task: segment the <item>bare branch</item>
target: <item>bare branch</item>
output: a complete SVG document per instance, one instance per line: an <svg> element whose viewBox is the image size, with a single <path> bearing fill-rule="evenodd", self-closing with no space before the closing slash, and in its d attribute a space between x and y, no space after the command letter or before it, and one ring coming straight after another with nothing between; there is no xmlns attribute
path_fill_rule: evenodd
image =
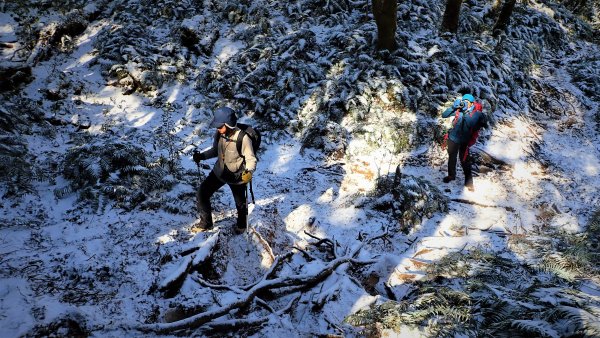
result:
<svg viewBox="0 0 600 338"><path fill-rule="evenodd" d="M513 212L516 210L515 209L509 206L505 206L491 205L481 203L474 201L463 199L455 198L450 200L452 201L465 204L475 205L483 207L494 208L503 208L507 210L508 211Z"/></svg>
<svg viewBox="0 0 600 338"><path fill-rule="evenodd" d="M238 293L242 293L245 291L234 286L213 284L209 282L206 281L196 274L190 275L190 277L196 282L202 286L217 290L225 290L234 292Z"/></svg>
<svg viewBox="0 0 600 338"><path fill-rule="evenodd" d="M256 297L255 300L258 305L264 308L268 311L272 313L275 313L275 310L269 305L265 301L258 297Z"/></svg>
<svg viewBox="0 0 600 338"><path fill-rule="evenodd" d="M303 257L308 261L312 261L317 259L311 255L306 251L296 246L292 247L302 253Z"/></svg>

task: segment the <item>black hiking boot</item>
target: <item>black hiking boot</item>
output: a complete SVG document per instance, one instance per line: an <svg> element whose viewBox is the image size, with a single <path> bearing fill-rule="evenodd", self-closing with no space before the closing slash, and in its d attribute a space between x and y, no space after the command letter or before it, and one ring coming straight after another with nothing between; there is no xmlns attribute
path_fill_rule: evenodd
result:
<svg viewBox="0 0 600 338"><path fill-rule="evenodd" d="M235 226L234 227L234 233L239 235L245 232L247 227L246 225L246 221L245 219L241 220L238 219Z"/></svg>
<svg viewBox="0 0 600 338"><path fill-rule="evenodd" d="M204 212L200 212L198 216L198 220L194 223L193 228L200 230L200 231L209 230L213 228L213 224L211 215L207 213Z"/></svg>
<svg viewBox="0 0 600 338"><path fill-rule="evenodd" d="M456 177L447 176L443 178L443 182L445 183L449 183L449 182L454 180L455 178Z"/></svg>

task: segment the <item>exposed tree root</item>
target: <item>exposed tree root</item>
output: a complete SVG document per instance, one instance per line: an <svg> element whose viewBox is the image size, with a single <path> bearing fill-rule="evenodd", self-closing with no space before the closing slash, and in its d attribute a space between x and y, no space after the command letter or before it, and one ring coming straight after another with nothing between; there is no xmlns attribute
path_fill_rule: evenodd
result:
<svg viewBox="0 0 600 338"><path fill-rule="evenodd" d="M254 229L250 227L250 232L254 237L258 244L262 246L264 250L269 256L270 261L270 265L272 265L275 261L275 256L271 247L268 243L261 235L261 234Z"/></svg>
<svg viewBox="0 0 600 338"><path fill-rule="evenodd" d="M323 281L331 275L337 268L346 263L355 264L370 264L376 261L361 261L355 258L365 244L384 237L387 235L387 230L384 234L365 240L351 250L349 254L336 258L331 261L318 272L305 274L273 278L278 266L283 262L285 257L291 257L294 253L287 253L282 256L277 256L270 270L264 274L262 279L240 294L236 300L212 309L181 320L169 323L159 323L142 325L135 328L141 331L168 334L189 329L194 329L204 325L233 311L246 307L256 300L258 295L279 293L282 294L289 294L290 289L293 290L309 288ZM245 287L238 288L230 287L229 290L236 290L245 289Z"/></svg>

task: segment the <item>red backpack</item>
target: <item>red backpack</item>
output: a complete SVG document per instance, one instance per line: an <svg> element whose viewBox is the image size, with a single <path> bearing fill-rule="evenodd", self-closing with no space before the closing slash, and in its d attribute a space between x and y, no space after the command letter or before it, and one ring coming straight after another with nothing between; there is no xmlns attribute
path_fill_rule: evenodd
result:
<svg viewBox="0 0 600 338"><path fill-rule="evenodd" d="M472 146L476 141L479 135L479 128L475 130L471 130L471 138L468 143L468 147ZM474 102L475 107L474 108L472 112L470 113L471 117L475 112L482 112L482 105L478 102Z"/></svg>

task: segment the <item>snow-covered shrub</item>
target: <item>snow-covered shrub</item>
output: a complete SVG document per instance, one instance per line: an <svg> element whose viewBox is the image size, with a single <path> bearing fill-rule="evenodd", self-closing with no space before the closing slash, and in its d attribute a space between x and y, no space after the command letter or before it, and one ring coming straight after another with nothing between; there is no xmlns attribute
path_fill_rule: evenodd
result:
<svg viewBox="0 0 600 338"><path fill-rule="evenodd" d="M117 141L110 141L107 143L86 143L69 149L64 160L63 174L65 178L73 180L74 185L78 188L104 182L109 178L111 174L118 174L122 171L127 172L134 172L146 166L146 154L143 149L130 143Z"/></svg>
<svg viewBox="0 0 600 338"><path fill-rule="evenodd" d="M555 240L555 250L542 256L538 268L541 271L549 272L569 281L575 281L580 278L586 278L592 275L600 275L600 208L591 215L587 228L584 232L576 234L561 232L557 232L552 235Z"/></svg>
<svg viewBox="0 0 600 338"><path fill-rule="evenodd" d="M115 5L112 19L115 24L105 29L97 40L98 61L107 71L115 65L131 74L147 71L159 72L162 80L167 82L184 74L194 74L196 90L212 100L226 100L237 103L241 109L251 111L268 126L279 128L288 127L292 120L301 136L318 122L334 121L351 132L358 131L353 137L374 137L361 131L376 129L384 115L386 120L398 117L409 138L398 144L386 145L398 138L385 139L378 142L401 152L436 139L435 126L428 118L435 117L454 97L470 91L490 110L521 111L527 104L530 75L527 70L535 64L544 50L559 51L565 46L567 33L544 12L518 6L513 15L514 20L505 37L498 42L484 32L494 23L484 17L490 5L481 1L468 1L461 23L461 34L449 40L436 36L443 9L443 4L417 0L399 4L398 37L400 48L394 53L387 55L374 53L375 25L370 16L367 2L328 1L326 5L312 1L304 1L296 6L262 1L229 1L207 4L201 9L187 1L177 6L186 11L184 16L161 13L160 7L168 7L169 0L157 4L141 1ZM169 43L162 42L158 33L141 31L149 18L166 23L171 19L172 34ZM213 49L216 42L230 40L237 51L222 61ZM140 76L121 77L129 91L149 87L153 89L164 82L156 81L150 86L134 87ZM219 28L224 22L236 28L227 36ZM419 123L409 125L403 120L408 116ZM314 29L339 25L340 29ZM575 25L565 17L563 21L570 27ZM134 13L145 13L139 19Z"/></svg>
<svg viewBox="0 0 600 338"><path fill-rule="evenodd" d="M32 49L31 54L28 58L28 62L34 64L41 61L47 60L57 51L63 53L70 52L75 47L74 38L84 32L88 25L87 19L78 11L72 11L66 15L62 15L58 20L44 26L35 36L35 41Z"/></svg>
<svg viewBox="0 0 600 338"><path fill-rule="evenodd" d="M543 0L542 3L553 11L553 19L568 27L571 34L577 39L586 40L592 42L598 42L597 33L593 30L598 28L598 19L600 12L600 4L595 1L569 1L561 0L557 1L547 0Z"/></svg>
<svg viewBox="0 0 600 338"><path fill-rule="evenodd" d="M596 29L600 28L600 22L597 20L600 16L600 3L593 1L578 1L560 0L557 2L564 6L575 14L582 18Z"/></svg>
<svg viewBox="0 0 600 338"><path fill-rule="evenodd" d="M588 231L592 233L596 234L596 236L600 235L600 208L598 208L592 215L589 221L588 227Z"/></svg>
<svg viewBox="0 0 600 338"><path fill-rule="evenodd" d="M341 126L335 122L329 121L322 125L317 125L307 129L302 141L303 148L312 148L321 150L325 155L335 160L343 159L348 142L348 132Z"/></svg>
<svg viewBox="0 0 600 338"><path fill-rule="evenodd" d="M587 54L588 55L583 55L579 62L573 63L571 67L567 68L573 77L572 82L573 83L586 94L586 96L600 103L600 56Z"/></svg>
<svg viewBox="0 0 600 338"><path fill-rule="evenodd" d="M384 177L380 178L372 202L374 208L387 211L392 210L392 216L397 223L400 230L407 233L416 226L421 224L424 218L430 218L434 213L441 212L446 212L448 209L448 203L447 199L439 190L436 185L422 178L406 175L402 176L398 169L394 177Z"/></svg>
<svg viewBox="0 0 600 338"><path fill-rule="evenodd" d="M144 93L152 92L158 89L166 82L184 79L189 60L186 60L186 48L181 47L184 42L188 48L195 47L196 41L190 27L196 23L184 21L181 26L173 26L170 20L175 19L184 20L184 14L195 13L195 9L189 1L177 2L166 0L157 3L152 1L134 1L125 3L113 4L112 24L101 30L94 42L94 47L98 50L98 55L94 62L100 65L103 75L108 78L110 84L125 88L127 95L137 91ZM164 30L146 30L150 26L160 26L172 28L169 34L170 39L164 39Z"/></svg>
<svg viewBox="0 0 600 338"><path fill-rule="evenodd" d="M78 191L80 200L92 202L93 207L103 207L102 196L115 201L117 206L128 209L141 205L145 208L164 208L170 211L182 212L186 210L165 202L169 198L163 195L180 181L169 172L167 160L162 158L155 162L148 162L146 150L127 141L109 141L99 140L92 143L85 143L69 149L62 163L62 175L70 181L70 185L55 191L56 196L60 198L72 192Z"/></svg>
<svg viewBox="0 0 600 338"><path fill-rule="evenodd" d="M2 83L0 83L0 92L10 91L19 88L23 84L29 83L32 79L31 68L23 64L25 63L0 63L0 78L3 78Z"/></svg>
<svg viewBox="0 0 600 338"><path fill-rule="evenodd" d="M34 176L32 169L32 158L28 156L27 142L20 136L4 132L0 132L0 181L5 188L2 189L5 197L19 195L32 191L31 183Z"/></svg>
<svg viewBox="0 0 600 338"><path fill-rule="evenodd" d="M31 191L31 183L40 176L36 174L34 165L34 158L30 156L27 142L24 136L31 133L34 125L38 125L42 120L43 113L40 110L32 101L16 96L8 97L0 96L4 100L2 105L0 105L0 181L3 187L2 192L7 196L18 196Z"/></svg>

